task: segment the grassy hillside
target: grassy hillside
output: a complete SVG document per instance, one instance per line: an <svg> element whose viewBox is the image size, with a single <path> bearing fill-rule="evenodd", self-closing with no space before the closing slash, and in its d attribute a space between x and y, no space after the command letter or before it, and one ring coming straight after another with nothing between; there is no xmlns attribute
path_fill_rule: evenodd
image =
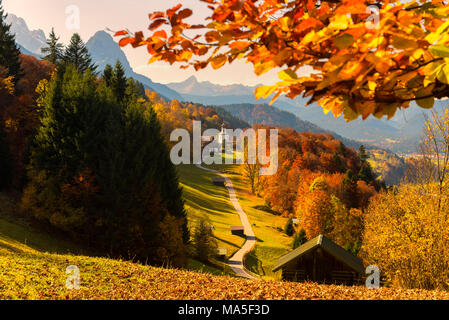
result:
<svg viewBox="0 0 449 320"><path fill-rule="evenodd" d="M245 241L244 238L231 234L229 226L240 225L240 220L236 212L229 199L229 195L226 188L213 185L211 181L215 174L206 171L198 168L194 165L179 165L178 170L185 200L185 204L188 215L189 228L192 233L198 221L202 218L206 219L214 228L213 232L217 239L219 248L226 248L228 252L227 257L229 257L241 247Z"/></svg>
<svg viewBox="0 0 449 320"><path fill-rule="evenodd" d="M68 251L75 252L77 249L75 244L38 232L24 223L10 222L2 216L6 214L14 214L16 209L14 203L0 194L0 277L0 299L205 299L223 300L230 299L435 299L449 299L449 293L436 291L414 290L399 290L384 288L377 290L369 290L362 287L329 286L310 283L303 284L261 280L249 280L228 276L220 276L192 271L158 268L125 261L63 253ZM64 273L69 265L77 265L80 271L80 290L68 290L65 285L68 274ZM211 271L217 271L207 267Z"/></svg>
<svg viewBox="0 0 449 320"><path fill-rule="evenodd" d="M111 259L82 256L53 254L40 252L16 241L2 240L3 244L0 248L0 299L169 299L213 299L217 300L236 299L449 299L449 293L445 292L417 290L398 290L383 288L376 290L369 290L363 287L327 286L310 283L286 283L278 281L248 280L227 276L216 276L209 274L183 270L164 269ZM67 275L65 271L68 265L76 265L80 270L80 290L68 290L65 286Z"/></svg>

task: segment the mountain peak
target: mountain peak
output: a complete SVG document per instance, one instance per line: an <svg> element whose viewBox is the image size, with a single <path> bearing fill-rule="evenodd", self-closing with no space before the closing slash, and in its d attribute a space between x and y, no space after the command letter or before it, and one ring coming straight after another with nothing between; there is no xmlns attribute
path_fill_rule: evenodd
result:
<svg viewBox="0 0 449 320"><path fill-rule="evenodd" d="M6 23L11 24L11 31L15 36L16 42L29 51L35 54L41 54L40 49L46 45L46 39L44 31L40 29L36 30L30 31L27 24L24 19L10 13L6 19Z"/></svg>
<svg viewBox="0 0 449 320"><path fill-rule="evenodd" d="M195 83L195 84L199 83L197 78L195 77L197 76L192 75L192 76L185 80L184 82L189 83Z"/></svg>

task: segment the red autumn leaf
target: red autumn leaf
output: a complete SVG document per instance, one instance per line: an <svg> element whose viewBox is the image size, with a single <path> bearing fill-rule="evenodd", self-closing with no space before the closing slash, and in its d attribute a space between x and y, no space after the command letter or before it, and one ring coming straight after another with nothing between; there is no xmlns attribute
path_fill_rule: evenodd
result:
<svg viewBox="0 0 449 320"><path fill-rule="evenodd" d="M158 28L167 21L164 19L158 19L154 21L153 21L149 27L149 30L153 31L154 30Z"/></svg>
<svg viewBox="0 0 449 320"><path fill-rule="evenodd" d="M129 32L124 30L122 30L117 32L116 32L114 36L117 37L117 36L121 36L129 34Z"/></svg>
<svg viewBox="0 0 449 320"><path fill-rule="evenodd" d="M188 9L185 9L181 11L180 11L178 15L179 19L184 19L189 17L193 14L192 10L187 8Z"/></svg>

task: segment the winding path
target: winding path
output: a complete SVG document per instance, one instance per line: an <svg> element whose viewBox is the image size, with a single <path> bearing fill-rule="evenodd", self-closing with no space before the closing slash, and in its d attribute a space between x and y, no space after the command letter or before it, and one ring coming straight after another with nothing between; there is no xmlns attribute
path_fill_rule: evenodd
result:
<svg viewBox="0 0 449 320"><path fill-rule="evenodd" d="M251 279L255 279L255 277L246 270L243 264L244 256L252 250L256 243L256 238L250 223L246 214L241 207L236 196L236 193L232 183L231 179L226 176L218 171L211 169L202 167L200 164L196 164L197 167L204 170L218 174L226 180L226 187L228 190L231 201L240 218L242 225L244 228L244 233L246 237L246 240L243 246L228 260L228 264L235 273L239 276Z"/></svg>

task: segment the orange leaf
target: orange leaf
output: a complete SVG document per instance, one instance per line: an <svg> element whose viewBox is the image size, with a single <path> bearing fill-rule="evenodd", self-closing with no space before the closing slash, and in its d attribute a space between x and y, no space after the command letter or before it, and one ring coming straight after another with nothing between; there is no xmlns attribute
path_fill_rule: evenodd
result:
<svg viewBox="0 0 449 320"><path fill-rule="evenodd" d="M123 47L129 44L134 42L135 39L130 37L126 37L128 38L124 38L119 41L119 46Z"/></svg>
<svg viewBox="0 0 449 320"><path fill-rule="evenodd" d="M167 39L167 34L165 30L160 30L156 32L153 35L153 37L158 37L162 38Z"/></svg>
<svg viewBox="0 0 449 320"><path fill-rule="evenodd" d="M123 30L121 31L116 32L114 36L116 37L117 36L121 36L129 34L128 31Z"/></svg>
<svg viewBox="0 0 449 320"><path fill-rule="evenodd" d="M234 41L228 46L232 49L236 49L241 50L245 49L251 45L251 42L247 41Z"/></svg>

